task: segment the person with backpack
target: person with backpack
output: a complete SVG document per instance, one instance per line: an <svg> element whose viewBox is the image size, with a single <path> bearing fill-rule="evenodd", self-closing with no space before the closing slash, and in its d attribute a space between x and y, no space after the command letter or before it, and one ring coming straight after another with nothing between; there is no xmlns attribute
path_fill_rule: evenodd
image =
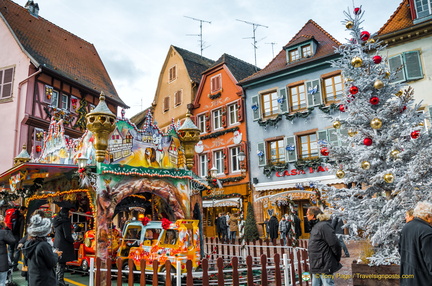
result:
<svg viewBox="0 0 432 286"><path fill-rule="evenodd" d="M5 224L3 216L1 216L0 221L0 285L5 285L9 268L9 260L8 256L7 247L6 245L10 245L15 244L15 240L11 231L6 228L6 224Z"/></svg>

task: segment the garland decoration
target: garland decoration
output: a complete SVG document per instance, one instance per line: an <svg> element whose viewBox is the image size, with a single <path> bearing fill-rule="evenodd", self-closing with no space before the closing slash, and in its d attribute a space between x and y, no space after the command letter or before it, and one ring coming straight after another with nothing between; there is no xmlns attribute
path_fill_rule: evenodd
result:
<svg viewBox="0 0 432 286"><path fill-rule="evenodd" d="M236 182L240 181L246 177L244 176L238 176L234 177L230 177L228 178L220 179L218 180L222 183L221 184L232 182Z"/></svg>
<svg viewBox="0 0 432 286"><path fill-rule="evenodd" d="M239 130L239 127L235 127L224 130L215 132L214 132L210 134L206 135L200 137L200 140L204 140L210 138L215 138L221 136L230 132L234 132Z"/></svg>
<svg viewBox="0 0 432 286"><path fill-rule="evenodd" d="M273 172L277 172L288 169L289 165L289 163L279 163L277 164L272 164L264 166L263 171L263 173L266 177L270 178L270 177Z"/></svg>
<svg viewBox="0 0 432 286"><path fill-rule="evenodd" d="M205 200L210 200L215 199L215 200L219 199L236 198L241 198L242 196L241 194L237 193L233 193L231 194L223 194L207 196L203 196L202 199Z"/></svg>
<svg viewBox="0 0 432 286"><path fill-rule="evenodd" d="M299 170L303 170L306 168L310 168L310 167L315 169L319 167L324 161L323 158L314 158L316 159L304 160L300 159L295 162L294 164L295 168Z"/></svg>
<svg viewBox="0 0 432 286"><path fill-rule="evenodd" d="M339 109L339 105L337 104L333 103L331 104L326 106L325 104L322 104L317 107L323 112L327 114L331 112L332 111L337 110Z"/></svg>
<svg viewBox="0 0 432 286"><path fill-rule="evenodd" d="M149 218L144 216L142 219L139 220L142 222L143 226L146 226L150 221L150 219Z"/></svg>
<svg viewBox="0 0 432 286"><path fill-rule="evenodd" d="M282 119L282 115L280 114L278 114L275 118L271 119L268 119L264 120L260 119L257 121L260 126L264 126L266 128L268 126L276 126L278 122Z"/></svg>
<svg viewBox="0 0 432 286"><path fill-rule="evenodd" d="M290 121L294 120L296 118L306 118L311 114L314 109L314 107L309 107L307 111L300 111L292 114L288 113L285 113L285 118Z"/></svg>
<svg viewBox="0 0 432 286"><path fill-rule="evenodd" d="M208 97L213 100L218 98L221 97L221 92L219 92L215 94L208 94Z"/></svg>

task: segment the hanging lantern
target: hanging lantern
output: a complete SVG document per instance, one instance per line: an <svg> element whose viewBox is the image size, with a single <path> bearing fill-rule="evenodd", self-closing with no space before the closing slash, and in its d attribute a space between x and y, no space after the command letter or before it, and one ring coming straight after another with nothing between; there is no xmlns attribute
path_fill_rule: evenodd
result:
<svg viewBox="0 0 432 286"><path fill-rule="evenodd" d="M365 170L371 169L370 168L371 165L370 162L366 161L363 161L361 164L361 168Z"/></svg>
<svg viewBox="0 0 432 286"><path fill-rule="evenodd" d="M378 97L376 96L374 96L369 99L371 100L369 100L372 105L376 105L379 104L380 101Z"/></svg>
<svg viewBox="0 0 432 286"><path fill-rule="evenodd" d="M339 129L341 126L341 122L340 121L336 121L333 123L333 127L336 129Z"/></svg>
<svg viewBox="0 0 432 286"><path fill-rule="evenodd" d="M360 39L363 41L367 41L370 37L370 33L366 31L362 31L360 35Z"/></svg>
<svg viewBox="0 0 432 286"><path fill-rule="evenodd" d="M343 170L339 170L336 172L336 176L340 179L341 179L345 177L345 172Z"/></svg>
<svg viewBox="0 0 432 286"><path fill-rule="evenodd" d="M368 146L372 145L373 142L371 138L365 138L363 141L364 145Z"/></svg>
<svg viewBox="0 0 432 286"><path fill-rule="evenodd" d="M358 132L351 129L348 130L348 135L351 137L355 137L353 136L357 135Z"/></svg>
<svg viewBox="0 0 432 286"><path fill-rule="evenodd" d="M382 126L382 122L379 118L375 118L371 120L370 125L373 129L380 129Z"/></svg>
<svg viewBox="0 0 432 286"><path fill-rule="evenodd" d="M324 147L320 149L320 151L321 155L326 156L330 155L329 154L329 149L326 147Z"/></svg>
<svg viewBox="0 0 432 286"><path fill-rule="evenodd" d="M396 149L395 149L390 152L390 156L394 159L397 159L399 157L400 151Z"/></svg>
<svg viewBox="0 0 432 286"><path fill-rule="evenodd" d="M418 130L414 130L416 131L411 132L411 134L410 134L412 139L416 139L419 138L420 134L420 131Z"/></svg>
<svg viewBox="0 0 432 286"><path fill-rule="evenodd" d="M363 63L363 60L359 57L355 56L357 57L354 57L351 61L351 65L356 68L361 67Z"/></svg>
<svg viewBox="0 0 432 286"><path fill-rule="evenodd" d="M353 95L357 94L359 91L358 87L356 86L351 86L349 90L349 92Z"/></svg>
<svg viewBox="0 0 432 286"><path fill-rule="evenodd" d="M386 183L393 183L394 181L394 175L390 173L388 173L384 175L383 178Z"/></svg>
<svg viewBox="0 0 432 286"><path fill-rule="evenodd" d="M384 88L384 84L381 80L377 79L374 83L374 88L377 89L381 89L383 86Z"/></svg>
<svg viewBox="0 0 432 286"><path fill-rule="evenodd" d="M378 55L377 55L372 58L372 59L375 64L377 64L381 63L382 59L382 57Z"/></svg>
<svg viewBox="0 0 432 286"><path fill-rule="evenodd" d="M348 29L352 29L354 25L355 24L351 21L347 21L349 22L346 22L345 27Z"/></svg>

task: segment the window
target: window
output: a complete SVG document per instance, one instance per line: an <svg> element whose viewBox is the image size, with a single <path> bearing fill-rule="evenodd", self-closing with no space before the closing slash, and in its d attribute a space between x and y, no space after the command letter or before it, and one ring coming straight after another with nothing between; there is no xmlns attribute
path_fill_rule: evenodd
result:
<svg viewBox="0 0 432 286"><path fill-rule="evenodd" d="M51 101L50 105L53 107L58 107L59 101L59 92L55 90L52 91Z"/></svg>
<svg viewBox="0 0 432 286"><path fill-rule="evenodd" d="M221 109L217 109L219 110L215 110L212 112L213 116L213 128L214 130L222 128L222 113Z"/></svg>
<svg viewBox="0 0 432 286"><path fill-rule="evenodd" d="M239 160L238 155L240 151L240 149L239 147L235 147L230 149L230 160L231 172L239 172L241 169Z"/></svg>
<svg viewBox="0 0 432 286"><path fill-rule="evenodd" d="M199 158L199 164L198 169L199 167L198 173L200 177L206 177L208 174L208 169L207 171L208 165L207 158L207 154L201 154L203 155L199 155L198 160Z"/></svg>
<svg viewBox="0 0 432 286"><path fill-rule="evenodd" d="M213 154L213 160L214 166L217 170L217 174L223 174L224 172L224 164L223 151L221 150L217 151L216 150Z"/></svg>
<svg viewBox="0 0 432 286"><path fill-rule="evenodd" d="M295 111L300 110L306 108L306 96L304 84L296 85L296 86L289 87L290 95L290 101L291 111Z"/></svg>
<svg viewBox="0 0 432 286"><path fill-rule="evenodd" d="M12 84L14 68L9 68L7 69L0 70L0 99L12 97Z"/></svg>
<svg viewBox="0 0 432 286"><path fill-rule="evenodd" d="M211 91L212 93L221 90L222 86L221 81L221 74L219 74L211 78Z"/></svg>
<svg viewBox="0 0 432 286"><path fill-rule="evenodd" d="M284 140L282 139L276 139L278 140L268 141L267 144L268 150L267 154L269 154L269 163L273 164L278 163L285 163L285 155Z"/></svg>
<svg viewBox="0 0 432 286"><path fill-rule="evenodd" d="M318 152L317 137L316 133L310 133L312 134L301 135L303 136L298 136L299 145L300 145L299 155L301 159L311 159L319 156Z"/></svg>
<svg viewBox="0 0 432 286"><path fill-rule="evenodd" d="M271 91L273 92L267 93L262 95L263 109L263 117L270 117L276 115L279 111L277 99L278 99L278 96L276 91Z"/></svg>
<svg viewBox="0 0 432 286"><path fill-rule="evenodd" d="M61 96L61 100L60 105L59 107L64 110L68 110L69 106L69 96L65 94L63 94Z"/></svg>
<svg viewBox="0 0 432 286"><path fill-rule="evenodd" d="M239 116L239 112L237 103L236 103L228 106L228 110L229 118L228 116L229 125L231 125L239 122L238 120Z"/></svg>
<svg viewBox="0 0 432 286"><path fill-rule="evenodd" d="M206 118L205 114L201 114L203 115L198 115L197 118L197 127L200 129L201 133L205 133L206 131Z"/></svg>
<svg viewBox="0 0 432 286"><path fill-rule="evenodd" d="M343 93L343 89L342 76L340 74L326 78L323 79L324 85L325 99L326 103L333 102L337 101L341 99Z"/></svg>
<svg viewBox="0 0 432 286"><path fill-rule="evenodd" d="M300 59L300 55L298 49L293 50L289 51L289 62L292 62L296 60Z"/></svg>
<svg viewBox="0 0 432 286"><path fill-rule="evenodd" d="M426 17L432 14L432 0L416 0L414 1L415 5L417 19L420 18Z"/></svg>
<svg viewBox="0 0 432 286"><path fill-rule="evenodd" d="M165 112L169 111L170 96L169 98L169 96L164 98L163 107L163 112Z"/></svg>
<svg viewBox="0 0 432 286"><path fill-rule="evenodd" d="M304 58L312 56L312 52L311 45L307 45L305 46L304 46L301 48L302 52L302 57Z"/></svg>
<svg viewBox="0 0 432 286"><path fill-rule="evenodd" d="M174 106L176 107L180 105L181 105L182 101L182 90L180 90L175 93Z"/></svg>
<svg viewBox="0 0 432 286"><path fill-rule="evenodd" d="M389 67L392 72L396 73L396 77L392 82L401 82L414 80L423 78L422 65L421 67L420 52L418 51L412 51L408 52L405 52L399 55L389 58Z"/></svg>
<svg viewBox="0 0 432 286"><path fill-rule="evenodd" d="M169 71L169 82L170 82L174 81L177 77L176 68L176 66L174 66L170 68Z"/></svg>

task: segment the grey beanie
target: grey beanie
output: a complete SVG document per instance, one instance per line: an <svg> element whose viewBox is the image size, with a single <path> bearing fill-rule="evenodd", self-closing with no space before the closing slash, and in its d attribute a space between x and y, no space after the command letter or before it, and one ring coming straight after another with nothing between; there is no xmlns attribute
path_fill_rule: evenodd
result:
<svg viewBox="0 0 432 286"><path fill-rule="evenodd" d="M34 237L44 237L48 235L52 231L51 226L52 224L50 219L46 218L42 218L40 215L36 214L36 215L32 216L30 220L30 225L27 230L28 231L28 235Z"/></svg>

